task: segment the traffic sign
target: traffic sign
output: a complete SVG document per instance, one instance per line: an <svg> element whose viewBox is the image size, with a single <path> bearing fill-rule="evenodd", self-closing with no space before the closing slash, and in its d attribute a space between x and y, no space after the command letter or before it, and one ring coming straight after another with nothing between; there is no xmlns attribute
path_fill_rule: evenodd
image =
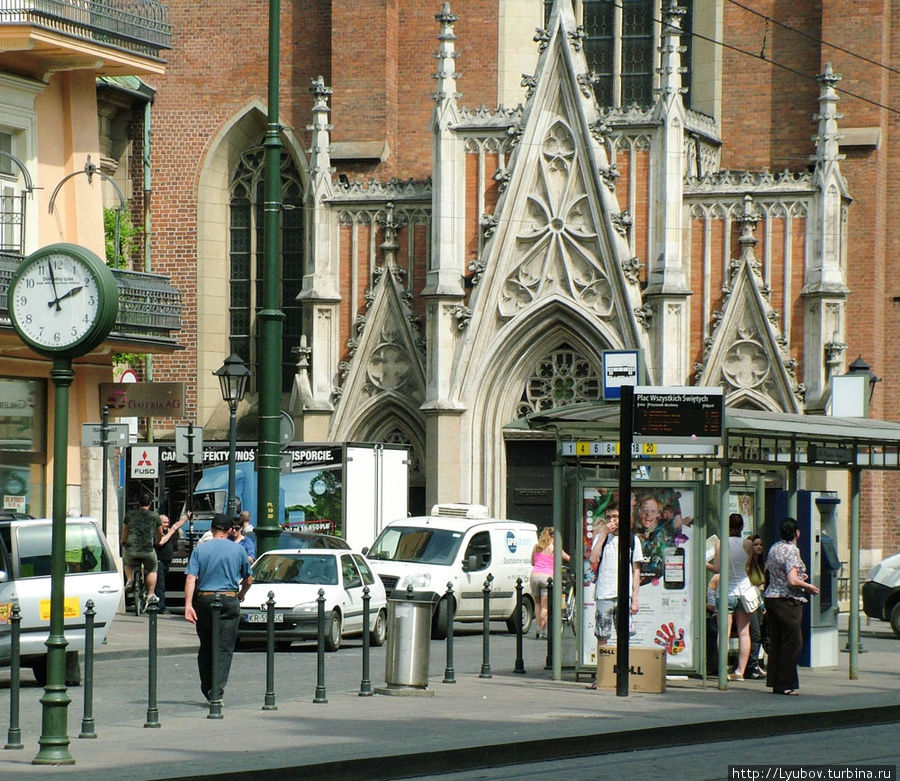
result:
<svg viewBox="0 0 900 781"><path fill-rule="evenodd" d="M105 444L103 440L103 428L102 424L84 423L82 426L82 436L81 447L101 447L106 444L113 447L125 447L129 441L129 426L126 424L110 424L107 428L107 439Z"/></svg>
<svg viewBox="0 0 900 781"><path fill-rule="evenodd" d="M203 428L198 426L176 426L175 431L175 461L181 463L189 463L189 455L191 460L201 460L203 451ZM189 442L189 428L191 435Z"/></svg>

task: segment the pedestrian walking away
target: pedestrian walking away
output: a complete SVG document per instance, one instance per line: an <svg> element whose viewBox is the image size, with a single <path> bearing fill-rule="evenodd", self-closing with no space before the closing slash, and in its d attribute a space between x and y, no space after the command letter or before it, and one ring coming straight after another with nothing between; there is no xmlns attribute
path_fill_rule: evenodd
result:
<svg viewBox="0 0 900 781"><path fill-rule="evenodd" d="M229 675L231 663L236 643L241 601L252 583L249 560L244 548L228 538L232 523L222 514L216 514L211 521L212 539L192 552L187 568L185 582L185 619L194 624L200 643L197 658L202 693L207 700L221 700ZM221 602L219 647L213 647L212 636L213 604L217 598ZM213 654L217 654L218 692L211 691Z"/></svg>

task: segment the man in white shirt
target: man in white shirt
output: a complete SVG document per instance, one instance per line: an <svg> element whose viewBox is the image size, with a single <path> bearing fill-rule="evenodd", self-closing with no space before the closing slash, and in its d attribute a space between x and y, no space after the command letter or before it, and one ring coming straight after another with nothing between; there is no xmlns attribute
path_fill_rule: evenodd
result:
<svg viewBox="0 0 900 781"><path fill-rule="evenodd" d="M616 640L616 616L618 597L618 543L619 510L617 506L611 505L605 509L605 523L599 525L596 531L590 557L590 564L597 572L595 593L596 615L595 635L600 646L614 644ZM632 615L637 613L639 608L638 595L639 591L642 555L640 542L635 535L631 548L631 568L629 573L630 611Z"/></svg>

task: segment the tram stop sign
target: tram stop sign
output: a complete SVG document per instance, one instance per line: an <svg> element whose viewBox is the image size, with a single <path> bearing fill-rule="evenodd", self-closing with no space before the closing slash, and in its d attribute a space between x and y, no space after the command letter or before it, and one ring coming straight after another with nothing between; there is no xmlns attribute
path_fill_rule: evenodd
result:
<svg viewBox="0 0 900 781"><path fill-rule="evenodd" d="M724 420L724 401L723 390L718 387L674 386L635 386L634 392L633 441L679 444L719 445L722 441Z"/></svg>

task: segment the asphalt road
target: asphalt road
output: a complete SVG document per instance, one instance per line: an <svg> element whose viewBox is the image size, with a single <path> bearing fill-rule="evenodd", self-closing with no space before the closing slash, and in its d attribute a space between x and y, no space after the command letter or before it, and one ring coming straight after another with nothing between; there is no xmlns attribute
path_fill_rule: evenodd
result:
<svg viewBox="0 0 900 781"><path fill-rule="evenodd" d="M729 772L732 767L761 765L811 769L824 764L840 766L890 766L895 773L891 781L895 781L900 755L897 723L865 727L805 733L795 733L762 739L705 743L687 747L673 747L549 762L525 763L489 769L415 777L414 781L557 781L596 781L604 779L669 779L680 781L723 781L736 777ZM779 778L773 767L772 778Z"/></svg>

